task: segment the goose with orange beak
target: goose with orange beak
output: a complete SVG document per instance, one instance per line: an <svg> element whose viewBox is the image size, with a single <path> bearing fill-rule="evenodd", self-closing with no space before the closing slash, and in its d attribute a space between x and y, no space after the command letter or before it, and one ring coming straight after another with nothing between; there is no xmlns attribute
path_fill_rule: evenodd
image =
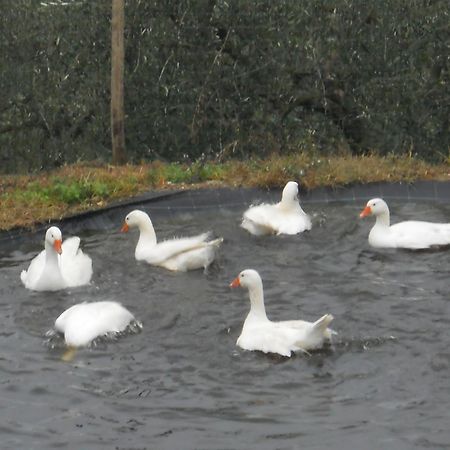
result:
<svg viewBox="0 0 450 450"><path fill-rule="evenodd" d="M435 223L423 221L405 221L390 225L390 212L387 204L382 198L375 198L368 201L365 207L360 214L360 218L364 218L372 215L377 219L369 234L368 240L370 245L377 248L391 248L424 249L450 245L450 223Z"/></svg>
<svg viewBox="0 0 450 450"><path fill-rule="evenodd" d="M274 322L268 319L265 309L263 287L262 280L258 272L252 269L248 269L241 272L230 284L230 288L243 287L248 289L250 301L250 311L245 319L241 333L235 345L245 350L277 354L288 357L294 352L301 352L306 353L323 347L325 343L331 342L332 335L337 333L327 327L334 317L330 314L326 314L315 322L309 322L301 320L294 320Z"/></svg>
<svg viewBox="0 0 450 450"><path fill-rule="evenodd" d="M28 269L21 272L21 279L26 288L38 291L55 291L61 289L83 285L89 283L92 275L92 262L90 257L84 254L79 247L80 243L80 237L71 237L63 242L62 237L62 233L58 227L52 226L47 231L45 237L45 249L32 260Z"/></svg>
<svg viewBox="0 0 450 450"><path fill-rule="evenodd" d="M121 229L122 232L127 232L132 228L138 228L139 232L139 238L135 250L135 259L139 261L144 261L152 265L162 267L172 271L178 271L182 272L204 268L206 270L209 265L214 261L217 252L224 238L210 239L210 233L207 232L196 236L185 238L175 238L166 240L161 242L157 242L156 234L151 220L148 214L140 210L135 210L128 213Z"/></svg>

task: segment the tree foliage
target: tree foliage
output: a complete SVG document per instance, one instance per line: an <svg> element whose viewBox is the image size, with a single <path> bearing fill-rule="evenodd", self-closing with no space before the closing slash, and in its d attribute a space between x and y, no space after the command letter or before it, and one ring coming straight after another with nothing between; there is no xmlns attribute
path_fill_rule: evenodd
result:
<svg viewBox="0 0 450 450"><path fill-rule="evenodd" d="M215 158L262 156L275 152L364 153L372 150L384 154L409 152L429 160L447 159L449 150L450 76L448 49L450 39L448 2L441 0L386 0L375 2L356 0L288 0L281 2L265 0L130 0L126 2L125 37L125 126L128 152L133 161L158 158L175 161ZM20 171L52 167L82 159L110 160L109 99L110 77L110 1L67 0L59 1L4 0L0 22L2 40L0 85L4 100L0 106L0 163L3 171Z"/></svg>

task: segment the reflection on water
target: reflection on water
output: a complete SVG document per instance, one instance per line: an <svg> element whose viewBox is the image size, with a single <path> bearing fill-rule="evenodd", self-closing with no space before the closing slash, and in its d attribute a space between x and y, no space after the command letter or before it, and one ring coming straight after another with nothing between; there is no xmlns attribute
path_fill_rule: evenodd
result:
<svg viewBox="0 0 450 450"><path fill-rule="evenodd" d="M94 275L92 285L55 293L28 292L20 283L19 273L40 249L39 239L21 243L12 251L0 254L0 406L2 413L2 448L177 449L304 449L443 448L450 442L448 427L450 347L450 305L448 277L450 251L430 252L381 251L369 248L366 240L372 222L356 219L361 205L317 205L307 205L315 220L312 231L304 235L261 238L251 236L237 226L243 207L152 218L159 238L190 235L209 229L226 238L216 264L206 274L201 271L178 274L134 262L135 233L121 234L115 230L80 232L83 248L93 259ZM339 333L333 346L310 356L298 355L290 359L242 351L234 345L249 307L245 290L230 291L229 282L244 268L257 268L264 280L267 314L274 320L302 318L313 320L328 312L336 317L331 326ZM93 348L79 350L71 363L61 362L60 337L45 338L45 333L63 310L80 301L118 300L143 323L142 333L126 335L112 342L101 340ZM443 208L421 203L416 207L430 220L442 221ZM414 217L414 204L397 205L404 218ZM450 217L448 205L443 212Z"/></svg>

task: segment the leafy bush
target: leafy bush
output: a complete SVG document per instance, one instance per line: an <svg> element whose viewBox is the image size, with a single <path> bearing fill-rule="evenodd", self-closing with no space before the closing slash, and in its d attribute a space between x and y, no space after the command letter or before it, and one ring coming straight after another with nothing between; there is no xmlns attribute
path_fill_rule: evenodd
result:
<svg viewBox="0 0 450 450"><path fill-rule="evenodd" d="M131 162L160 159L182 164L170 169L174 181L191 177L208 178L206 165L184 172L182 163L267 156L273 153L312 152L322 155L363 154L374 151L380 154L412 154L431 161L448 161L450 135L448 112L450 97L447 31L449 20L448 1L392 0L365 3L358 0L251 1L247 0L205 2L189 0L185 1L126 1L125 124L128 154ZM81 160L110 161L109 96L110 64L110 1L34 2L27 0L4 0L0 22L2 30L2 49L0 53L2 105L0 109L0 172L13 172L46 169ZM75 198L84 187L67 189L60 187L61 195Z"/></svg>

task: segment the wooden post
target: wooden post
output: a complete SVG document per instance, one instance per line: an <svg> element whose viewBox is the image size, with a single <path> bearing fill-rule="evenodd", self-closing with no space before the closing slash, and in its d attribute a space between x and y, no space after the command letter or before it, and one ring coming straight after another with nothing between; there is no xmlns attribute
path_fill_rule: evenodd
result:
<svg viewBox="0 0 450 450"><path fill-rule="evenodd" d="M111 41L111 127L112 149L112 163L115 165L122 165L127 162L125 148L124 121L124 0L112 0Z"/></svg>

